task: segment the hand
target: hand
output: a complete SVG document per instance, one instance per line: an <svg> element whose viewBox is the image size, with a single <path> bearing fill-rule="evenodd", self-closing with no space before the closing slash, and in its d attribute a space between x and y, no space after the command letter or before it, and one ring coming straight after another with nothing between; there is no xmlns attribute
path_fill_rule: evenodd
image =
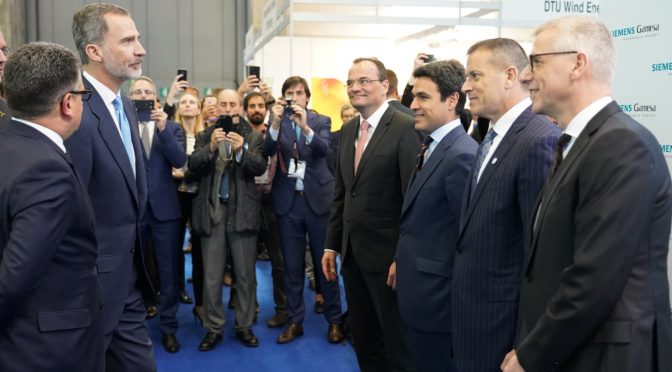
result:
<svg viewBox="0 0 672 372"><path fill-rule="evenodd" d="M525 372L521 365L519 364L516 353L515 349L507 353L503 361L500 366L501 370L505 372Z"/></svg>
<svg viewBox="0 0 672 372"><path fill-rule="evenodd" d="M260 79L253 75L251 75L247 77L243 83L239 86L238 91L241 96L245 95L254 89L260 86Z"/></svg>
<svg viewBox="0 0 672 372"><path fill-rule="evenodd" d="M239 134L235 132L229 132L225 134L225 141L231 144L232 147L234 152L237 153L242 150L244 143L244 138Z"/></svg>
<svg viewBox="0 0 672 372"><path fill-rule="evenodd" d="M306 135L311 131L307 123L307 114L306 109L296 104L292 104L291 107L294 112L290 117L293 122L296 123Z"/></svg>
<svg viewBox="0 0 672 372"><path fill-rule="evenodd" d="M427 54L423 53L418 53L415 58L414 61L414 65L413 67L414 71L419 67L425 65L428 58Z"/></svg>
<svg viewBox="0 0 672 372"><path fill-rule="evenodd" d="M184 173L181 169L172 167L174 168L171 169L172 176L174 179L179 180L183 180L184 178Z"/></svg>
<svg viewBox="0 0 672 372"><path fill-rule="evenodd" d="M226 136L224 132L221 128L217 128L215 129L214 129L211 135L211 141L209 145L210 152L214 154L217 149L218 149L218 142L223 141L225 140Z"/></svg>
<svg viewBox="0 0 672 372"><path fill-rule="evenodd" d="M284 113L284 108L286 103L283 97L279 97L275 102L275 103L271 109L272 114L271 117L271 125L274 130L279 130L280 124L282 120Z"/></svg>
<svg viewBox="0 0 672 372"><path fill-rule="evenodd" d="M154 109L151 114L151 120L155 122L157 128L161 133L166 127L166 126L168 115L161 109Z"/></svg>
<svg viewBox="0 0 672 372"><path fill-rule="evenodd" d="M180 81L177 80L182 76L178 74L173 81L171 85L166 99L166 103L170 106L175 106L177 100L177 96L186 89L189 85L188 81L184 80Z"/></svg>
<svg viewBox="0 0 672 372"><path fill-rule="evenodd" d="M391 287L392 289L396 290L396 261L394 261L390 266L389 271L388 269L387 285Z"/></svg>
<svg viewBox="0 0 672 372"><path fill-rule="evenodd" d="M261 82L260 87L259 85L260 91L266 102L271 101L272 101L272 90L270 86L264 82Z"/></svg>
<svg viewBox="0 0 672 372"><path fill-rule="evenodd" d="M336 257L337 253L329 250L324 250L322 260L321 262L322 266L323 273L327 281L331 281L336 280L337 276L337 268Z"/></svg>
<svg viewBox="0 0 672 372"><path fill-rule="evenodd" d="M215 105L207 105L209 106L205 106L202 112L202 115L204 119L207 123L213 123L217 121L218 117L217 113L217 109Z"/></svg>

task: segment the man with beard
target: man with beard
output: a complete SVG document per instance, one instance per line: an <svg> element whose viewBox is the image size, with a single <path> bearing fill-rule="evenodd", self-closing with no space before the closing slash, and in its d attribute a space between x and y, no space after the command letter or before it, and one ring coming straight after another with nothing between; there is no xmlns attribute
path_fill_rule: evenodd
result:
<svg viewBox="0 0 672 372"><path fill-rule="evenodd" d="M254 178L261 195L261 209L262 223L258 238L259 242L265 246L271 261L271 271L273 283L273 294L275 306L275 315L267 321L267 327L274 328L283 326L288 322L287 300L285 292L282 252L281 254L277 221L272 207L270 190L276 169L277 155L269 156L267 169L264 175ZM264 121L268 112L264 95L258 92L251 92L243 99L243 107L249 122L254 130L265 136L268 126Z"/></svg>
<svg viewBox="0 0 672 372"><path fill-rule="evenodd" d="M80 129L64 143L68 153L91 199L95 215L98 250L97 267L104 306L103 314L106 354L105 361L106 371L156 371L151 341L144 324L145 311L142 297L136 283L138 276L143 279L137 283L148 283L139 243L139 222L145 208L147 193L147 183L142 148L137 129L137 114L130 99L120 94L120 86L127 80L141 76L141 64L145 51L140 42L140 37L133 20L126 9L111 4L91 4L77 11L73 18L72 31L75 44L83 64L84 87L93 91L90 100L84 104Z"/></svg>

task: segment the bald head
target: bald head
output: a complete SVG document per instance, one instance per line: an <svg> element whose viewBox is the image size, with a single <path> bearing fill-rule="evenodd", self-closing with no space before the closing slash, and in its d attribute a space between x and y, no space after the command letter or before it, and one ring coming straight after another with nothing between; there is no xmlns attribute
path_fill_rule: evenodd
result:
<svg viewBox="0 0 672 372"><path fill-rule="evenodd" d="M240 96L236 90L228 89L224 89L218 93L217 98L218 101L217 106L217 111L218 115L241 115L241 100Z"/></svg>

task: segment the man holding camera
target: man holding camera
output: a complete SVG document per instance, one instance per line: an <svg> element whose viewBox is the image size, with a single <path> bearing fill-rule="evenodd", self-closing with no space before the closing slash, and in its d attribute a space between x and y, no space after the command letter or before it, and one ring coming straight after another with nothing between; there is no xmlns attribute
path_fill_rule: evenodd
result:
<svg viewBox="0 0 672 372"><path fill-rule="evenodd" d="M289 316L289 325L276 341L280 344L292 342L295 338L302 335L305 306L303 298L306 236L308 234L312 254L317 262L321 262L330 209L334 191L334 178L329 170L327 159L331 137L331 118L311 112L306 107L311 95L306 79L298 76L291 76L283 83L282 90L283 98L278 99L272 109L271 127L264 141L264 155L271 156L277 153L277 168L271 191L273 207L277 216L284 262L285 283ZM327 340L332 343L341 343L344 338L341 325L340 289L337 281L328 282L320 270L316 270L325 300L324 313L328 323Z"/></svg>
<svg viewBox="0 0 672 372"><path fill-rule="evenodd" d="M218 108L219 120L196 136L196 144L189 160L189 170L200 177L199 192L193 201L192 229L202 237L202 247L204 275L203 303L204 309L203 323L208 332L198 347L200 351L211 351L222 339L225 316L222 298L222 279L226 262L227 249L231 250L237 290L235 300L235 324L236 336L245 347L257 347L259 343L251 328L255 316L256 288L255 273L256 251L256 240L260 225L260 197L253 178L265 172L267 163L262 154L262 135L257 132L240 116L241 108L240 97L236 91L228 89L218 93Z"/></svg>
<svg viewBox="0 0 672 372"><path fill-rule="evenodd" d="M156 109L156 88L152 80L144 75L132 82L130 98L134 100L138 115L138 124L137 128L143 147L143 157L147 174L148 194L148 204L140 224L140 239L146 251L151 243L158 273L160 293L160 327L162 335L162 345L167 352L173 353L178 351L180 346L175 334L178 326L176 315L179 305L178 267L179 261L179 237L181 212L174 179L172 177L172 168L181 168L187 160L180 127L177 123L167 120L167 114L160 109Z"/></svg>

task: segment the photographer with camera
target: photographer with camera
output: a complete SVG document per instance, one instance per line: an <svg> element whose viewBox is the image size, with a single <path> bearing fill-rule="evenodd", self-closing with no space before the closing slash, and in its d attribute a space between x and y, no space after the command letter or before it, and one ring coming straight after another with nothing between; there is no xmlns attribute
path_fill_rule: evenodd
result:
<svg viewBox="0 0 672 372"><path fill-rule="evenodd" d="M189 170L200 177L199 192L193 200L192 229L201 236L204 276L203 301L203 325L208 330L198 349L202 351L212 350L223 338L223 330L226 319L222 299L222 279L226 262L227 249L231 251L237 288L235 300L235 324L236 338L246 347L257 347L259 343L251 328L255 314L256 288L255 276L256 242L261 220L259 192L256 187L254 177L262 174L266 171L267 160L262 155L262 135L251 128L250 124L241 117L241 101L237 91L228 89L219 91L217 108L220 116L216 124L197 134L194 150L189 159Z"/></svg>
<svg viewBox="0 0 672 372"><path fill-rule="evenodd" d="M269 157L277 153L277 168L271 191L273 207L277 216L284 262L284 268L289 324L276 341L281 344L292 342L297 337L302 335L305 306L303 299L306 235L308 235L313 258L319 263L322 258L326 231L334 190L334 178L329 170L327 159L331 137L331 121L328 117L314 113L306 108L310 97L310 90L305 78L293 75L282 84L282 98L277 99L272 111L271 127L264 141L264 154ZM337 281L327 282L322 272L316 269L325 300L324 314L328 323L327 338L330 343L340 343L344 339L341 323L340 289Z"/></svg>

